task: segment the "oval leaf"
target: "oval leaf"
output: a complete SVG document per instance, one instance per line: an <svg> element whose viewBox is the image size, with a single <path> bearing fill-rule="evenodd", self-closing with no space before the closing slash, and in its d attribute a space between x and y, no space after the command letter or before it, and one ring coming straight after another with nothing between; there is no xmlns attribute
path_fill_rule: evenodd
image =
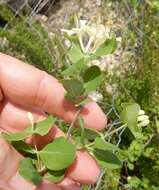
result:
<svg viewBox="0 0 159 190"><path fill-rule="evenodd" d="M104 150L95 148L93 152L95 156L101 167L106 168L112 169L116 169L121 168L121 164L122 164L121 162L115 154L107 150Z"/></svg>
<svg viewBox="0 0 159 190"><path fill-rule="evenodd" d="M103 80L103 75L101 75L92 80L86 83L85 82L84 88L85 86L86 93L88 93L97 89L101 84Z"/></svg>
<svg viewBox="0 0 159 190"><path fill-rule="evenodd" d="M82 59L78 61L79 62L74 63L70 66L68 67L70 68L68 68L62 72L62 75L66 77L74 76L78 75L85 66L86 64L84 60L85 59Z"/></svg>
<svg viewBox="0 0 159 190"><path fill-rule="evenodd" d="M87 82L92 80L101 75L101 71L99 67L95 65L92 66L85 71L83 78L84 82Z"/></svg>
<svg viewBox="0 0 159 190"><path fill-rule="evenodd" d="M104 56L110 54L111 54L116 50L117 44L115 36L113 38L105 41L105 43L100 46L97 50L97 51L90 57L94 59L100 57L100 56Z"/></svg>
<svg viewBox="0 0 159 190"><path fill-rule="evenodd" d="M30 181L36 185L39 185L42 180L42 178L35 167L35 166L30 158L25 158L27 159L23 159L20 163L19 170L19 174L25 179L29 181Z"/></svg>
<svg viewBox="0 0 159 190"><path fill-rule="evenodd" d="M84 57L84 55L81 51L81 49L79 45L78 41L74 41L74 43L72 40L72 44L71 47L68 52L68 56L70 60L74 63L78 62L80 60Z"/></svg>
<svg viewBox="0 0 159 190"><path fill-rule="evenodd" d="M50 171L46 174L45 178L50 181L54 183L58 183L63 180L63 179L65 175L65 170L60 170L58 171Z"/></svg>
<svg viewBox="0 0 159 190"><path fill-rule="evenodd" d="M8 141L19 141L23 140L32 135L32 129L30 128L25 129L24 131L16 133L10 134L2 133L2 137Z"/></svg>
<svg viewBox="0 0 159 190"><path fill-rule="evenodd" d="M65 79L67 80L63 80L62 83L67 92L71 97L75 97L76 98L77 96L81 96L84 92L84 88L83 84L80 80L76 79Z"/></svg>
<svg viewBox="0 0 159 190"><path fill-rule="evenodd" d="M36 150L33 148L28 144L23 141L13 141L12 143L12 147L13 145L15 149L21 152L24 152L32 154L36 154Z"/></svg>
<svg viewBox="0 0 159 190"><path fill-rule="evenodd" d="M34 131L33 133L35 134L39 134L39 135L43 136L47 134L48 134L48 133L53 126L55 122L55 118L54 117L50 115L48 118L42 121L35 124Z"/></svg>
<svg viewBox="0 0 159 190"><path fill-rule="evenodd" d="M44 164L48 169L58 171L56 170L61 170L66 168L70 165L71 165L75 158L76 152L75 146L73 145L68 141L65 138L61 137L56 139L53 142L45 146L39 153L40 157Z"/></svg>
<svg viewBox="0 0 159 190"><path fill-rule="evenodd" d="M126 123L128 127L134 136L137 137L140 132L140 129L137 125L137 118L140 108L140 106L136 103L125 103L123 104L122 105L123 109L120 115L121 120L125 125Z"/></svg>
<svg viewBox="0 0 159 190"><path fill-rule="evenodd" d="M2 133L4 134L2 134L3 138L4 138L9 141L20 141L25 139L30 136L34 134L38 134L42 136L46 135L52 127L55 121L55 119L51 116L50 116L45 120L40 122L34 125L34 127L29 127L22 131L17 133L9 134Z"/></svg>
<svg viewBox="0 0 159 190"><path fill-rule="evenodd" d="M100 137L99 133L98 133L94 130L93 129L85 128L84 131L84 138L85 138L91 141L95 139L97 138L95 137Z"/></svg>
<svg viewBox="0 0 159 190"><path fill-rule="evenodd" d="M115 145L111 143L107 142L102 139L98 137L95 139L94 149L95 148L104 150L108 150L112 152L115 151L119 150L119 148Z"/></svg>

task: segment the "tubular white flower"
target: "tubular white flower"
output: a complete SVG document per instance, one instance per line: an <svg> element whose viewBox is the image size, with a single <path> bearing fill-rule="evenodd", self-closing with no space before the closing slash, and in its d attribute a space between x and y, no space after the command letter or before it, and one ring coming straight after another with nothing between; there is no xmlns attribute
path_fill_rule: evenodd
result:
<svg viewBox="0 0 159 190"><path fill-rule="evenodd" d="M76 28L72 28L71 30L62 29L61 31L66 33L70 36L73 35L77 35L81 48L83 52L83 53L90 54L95 52L105 41L107 39L111 38L111 30L110 28L106 28L103 24L91 23L85 20L81 20L77 21L76 19ZM88 36L87 43L85 44L84 45L85 37Z"/></svg>
<svg viewBox="0 0 159 190"><path fill-rule="evenodd" d="M149 120L144 120L138 124L138 127L143 127L147 126L150 122Z"/></svg>
<svg viewBox="0 0 159 190"><path fill-rule="evenodd" d="M140 110L138 115L144 115L145 113L145 111L144 110Z"/></svg>
<svg viewBox="0 0 159 190"><path fill-rule="evenodd" d="M138 123L138 127L143 127L147 126L150 122L149 120L149 116L145 115L145 111L144 110L140 110L137 118Z"/></svg>
<svg viewBox="0 0 159 190"><path fill-rule="evenodd" d="M100 93L96 91L94 91L90 93L89 96L93 101L97 102L101 102L103 99L103 95Z"/></svg>
<svg viewBox="0 0 159 190"><path fill-rule="evenodd" d="M137 119L139 122L144 120L148 120L150 118L146 115L139 115Z"/></svg>

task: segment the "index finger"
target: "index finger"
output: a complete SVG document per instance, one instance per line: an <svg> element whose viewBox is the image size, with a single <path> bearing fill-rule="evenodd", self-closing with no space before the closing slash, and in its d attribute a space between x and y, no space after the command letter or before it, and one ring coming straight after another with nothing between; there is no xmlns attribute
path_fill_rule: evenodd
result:
<svg viewBox="0 0 159 190"><path fill-rule="evenodd" d="M12 57L0 53L0 86L3 94L11 101L22 106L27 105L38 107L45 111L60 117L64 119L65 121L70 122L73 120L77 109L72 103L68 102L65 98L65 90L62 85L59 81L50 75L45 72L35 68L20 61ZM84 120L85 126L89 128L93 128L99 130L103 129L106 126L107 120L105 115L100 108L95 102L90 102L82 108L81 114Z"/></svg>

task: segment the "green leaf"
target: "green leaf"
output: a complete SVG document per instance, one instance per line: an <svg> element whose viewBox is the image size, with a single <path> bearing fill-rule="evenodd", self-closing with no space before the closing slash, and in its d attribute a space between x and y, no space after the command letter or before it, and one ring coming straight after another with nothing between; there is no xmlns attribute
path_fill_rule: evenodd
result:
<svg viewBox="0 0 159 190"><path fill-rule="evenodd" d="M115 36L111 39L106 40L104 44L100 45L102 46L97 49L97 51L90 57L94 59L99 57L102 56L106 55L111 54L116 50L117 45Z"/></svg>
<svg viewBox="0 0 159 190"><path fill-rule="evenodd" d="M86 91L86 93L88 93L97 89L101 84L103 80L103 75L101 75L92 80L84 84L85 89Z"/></svg>
<svg viewBox="0 0 159 190"><path fill-rule="evenodd" d="M49 171L46 176L45 178L50 181L54 183L58 183L64 179L65 174L65 170L61 170L57 171Z"/></svg>
<svg viewBox="0 0 159 190"><path fill-rule="evenodd" d="M50 115L47 119L36 124L35 125L34 127L29 127L24 130L21 132L10 134L6 134L4 133L2 134L3 138L4 138L9 141L20 141L25 139L30 136L34 134L38 134L43 136L47 134L51 128L52 128L55 121L55 119L51 116Z"/></svg>
<svg viewBox="0 0 159 190"><path fill-rule="evenodd" d="M27 158L23 159L20 163L19 170L19 174L25 179L34 183L35 185L39 185L42 180L42 178L35 167L35 166L30 158Z"/></svg>
<svg viewBox="0 0 159 190"><path fill-rule="evenodd" d="M74 63L78 62L79 61L83 58L84 58L84 54L82 52L78 42L76 41L73 42L72 40L72 45L68 52L68 56L70 60Z"/></svg>
<svg viewBox="0 0 159 190"><path fill-rule="evenodd" d="M48 134L48 133L53 126L55 122L55 118L54 117L50 115L47 119L40 122L36 124L35 123L34 132L32 133L36 134L40 134L39 135L43 136L47 134Z"/></svg>
<svg viewBox="0 0 159 190"><path fill-rule="evenodd" d="M108 150L104 150L95 148L93 151L94 154L101 167L106 168L112 169L116 169L121 168L121 162L115 154Z"/></svg>
<svg viewBox="0 0 159 190"><path fill-rule="evenodd" d="M39 153L41 159L46 167L51 170L61 170L66 168L71 165L74 160L76 155L76 151L75 146L65 139L66 138L61 137L56 139L53 142L45 146Z"/></svg>
<svg viewBox="0 0 159 190"><path fill-rule="evenodd" d="M15 148L16 150L25 152L33 154L37 154L36 153L35 149L34 149L29 145L23 141L13 141L12 144Z"/></svg>
<svg viewBox="0 0 159 190"><path fill-rule="evenodd" d="M6 139L8 141L20 141L27 138L28 137L32 135L32 129L30 128L26 128L24 131L16 133L10 134L3 133L2 135L4 139Z"/></svg>
<svg viewBox="0 0 159 190"><path fill-rule="evenodd" d="M137 125L137 118L140 108L140 106L136 103L125 103L123 104L122 105L123 109L120 115L121 120L125 125L126 123L128 127L134 136L136 137L140 134L141 130Z"/></svg>
<svg viewBox="0 0 159 190"><path fill-rule="evenodd" d="M66 79L62 81L62 83L68 94L72 97L77 97L83 95L85 90L84 91L84 86L82 82L80 80L76 79Z"/></svg>
<svg viewBox="0 0 159 190"><path fill-rule="evenodd" d="M86 61L83 59L80 60L75 63L74 63L70 66L68 67L70 68L68 68L62 72L62 74L64 77L77 76L86 65Z"/></svg>
<svg viewBox="0 0 159 190"><path fill-rule="evenodd" d="M94 65L90 67L85 71L83 78L84 82L88 82L92 80L101 75L101 71L99 67L95 65Z"/></svg>
<svg viewBox="0 0 159 190"><path fill-rule="evenodd" d="M119 148L115 145L111 143L107 142L102 139L98 137L95 139L95 141L94 148L99 149L111 151L111 152L119 150Z"/></svg>
<svg viewBox="0 0 159 190"><path fill-rule="evenodd" d="M84 138L90 140L91 141L97 138L98 137L100 137L99 133L98 133L94 130L93 129L85 128L84 131Z"/></svg>

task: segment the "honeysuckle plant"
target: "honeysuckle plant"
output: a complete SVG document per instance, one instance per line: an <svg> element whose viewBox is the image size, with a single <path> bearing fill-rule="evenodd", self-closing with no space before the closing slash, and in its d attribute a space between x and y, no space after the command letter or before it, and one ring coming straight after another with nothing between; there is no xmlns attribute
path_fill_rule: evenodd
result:
<svg viewBox="0 0 159 190"><path fill-rule="evenodd" d="M84 54L91 54L95 53L98 48L107 40L105 39L111 39L112 37L111 29L108 27L106 27L102 24L95 23L91 23L86 20L78 20L80 21L76 22L76 28L72 28L71 30L63 29L61 31L66 33L69 37L70 36L76 35L78 38L81 49Z"/></svg>
<svg viewBox="0 0 159 190"><path fill-rule="evenodd" d="M69 30L67 29L61 29L62 32L65 36L67 40L69 40L71 45L67 52L67 56L70 62L69 67L65 69L62 73L64 78L62 82L67 92L66 97L73 102L77 104L77 106L83 104L83 100L90 94L94 91L99 87L103 80L103 75L102 71L100 67L96 65L92 65L88 64L93 60L95 60L103 56L107 56L105 55L112 54L115 50L117 45L115 36L111 30L111 28L109 28L100 23L94 23L84 20L76 20L76 27Z"/></svg>
<svg viewBox="0 0 159 190"><path fill-rule="evenodd" d="M28 112L28 117L30 121L30 126L22 131L14 134L2 133L2 137L12 144L15 148L25 156L25 159L21 161L19 172L25 179L31 181L36 185L40 183L43 177L52 182L57 183L63 179L65 175L65 170L72 164L75 159L77 150L82 149L86 149L98 162L101 168L113 170L118 169L122 167L122 159L119 153L123 151L117 146L107 141L110 136L116 134L124 128L128 128L136 139L141 133L144 127L149 124L149 117L145 115L145 111L141 110L139 105L135 103L125 103L121 105L123 109L120 114L121 126L108 132L107 130L100 132L90 129L84 127L84 123L80 113L82 106L87 103L91 99L95 101L102 101L102 95L97 91L103 80L103 74L99 66L95 65L89 65L90 61L94 60L106 55L111 54L115 51L117 45L115 36L110 28L105 27L102 23L94 23L83 20L76 20L76 27L69 30L67 29L62 29L62 33L71 45L67 50L66 54L69 64L62 72L63 79L61 81L66 91L66 99L76 105L77 109L76 117L72 122L68 130L66 138L62 137L57 138L53 141L46 145L40 150L35 145L31 146L26 143L26 139L34 135L38 135L42 136L47 135L57 119L50 115L44 121L34 124L34 119L32 114ZM77 128L74 127L77 122L79 127Z"/></svg>

